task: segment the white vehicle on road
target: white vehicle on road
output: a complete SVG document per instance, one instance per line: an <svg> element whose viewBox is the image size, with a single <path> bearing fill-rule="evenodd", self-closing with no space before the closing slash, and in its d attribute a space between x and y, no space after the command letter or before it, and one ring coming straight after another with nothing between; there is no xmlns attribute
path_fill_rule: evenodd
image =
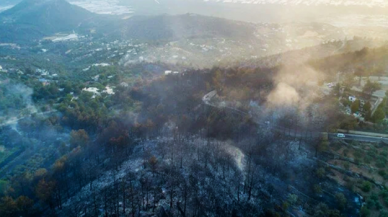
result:
<svg viewBox="0 0 388 217"><path fill-rule="evenodd" d="M341 133L338 133L337 136L339 138L345 138L345 135Z"/></svg>

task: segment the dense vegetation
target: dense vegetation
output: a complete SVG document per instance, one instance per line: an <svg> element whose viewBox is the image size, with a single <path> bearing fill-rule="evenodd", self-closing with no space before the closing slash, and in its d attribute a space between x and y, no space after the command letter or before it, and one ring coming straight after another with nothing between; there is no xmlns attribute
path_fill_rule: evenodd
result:
<svg viewBox="0 0 388 217"><path fill-rule="evenodd" d="M333 75L337 74L338 72L345 73L350 73L356 76L361 76L365 77L370 76L382 76L387 74L387 70L388 66L386 60L388 57L388 49L387 45L382 47L370 49L368 48L364 48L361 50L327 57L327 58L311 61L311 65L315 68L323 72Z"/></svg>

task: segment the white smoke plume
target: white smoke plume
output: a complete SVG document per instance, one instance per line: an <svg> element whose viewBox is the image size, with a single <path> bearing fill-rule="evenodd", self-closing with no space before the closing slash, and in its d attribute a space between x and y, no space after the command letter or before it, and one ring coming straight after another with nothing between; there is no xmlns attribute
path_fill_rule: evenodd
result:
<svg viewBox="0 0 388 217"><path fill-rule="evenodd" d="M37 111L37 109L35 105L32 100L33 89L30 88L23 84L1 84L4 91L2 95L8 99L6 100L12 100L12 98L20 98L22 101L21 107L12 109L9 109L7 113L4 113L4 111L0 111L0 126L10 125L14 125L22 118L26 115L34 113L38 112Z"/></svg>
<svg viewBox="0 0 388 217"><path fill-rule="evenodd" d="M267 108L272 109L278 107L295 107L302 110L306 109L319 94L319 83L324 80L325 76L321 73L316 71L309 67L303 66L285 66L277 75L274 80L275 88L268 94L267 99Z"/></svg>

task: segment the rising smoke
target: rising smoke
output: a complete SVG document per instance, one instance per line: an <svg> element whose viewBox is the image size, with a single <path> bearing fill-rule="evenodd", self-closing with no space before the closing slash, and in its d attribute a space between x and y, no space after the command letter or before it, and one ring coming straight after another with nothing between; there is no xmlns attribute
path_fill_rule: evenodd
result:
<svg viewBox="0 0 388 217"><path fill-rule="evenodd" d="M318 84L322 82L325 77L323 73L318 72L311 68L303 65L301 66L286 66L275 76L274 80L275 88L268 94L267 99L267 107L271 109L278 107L295 107L301 110L305 110L309 106L311 105L312 101L318 97L320 93L319 86Z"/></svg>

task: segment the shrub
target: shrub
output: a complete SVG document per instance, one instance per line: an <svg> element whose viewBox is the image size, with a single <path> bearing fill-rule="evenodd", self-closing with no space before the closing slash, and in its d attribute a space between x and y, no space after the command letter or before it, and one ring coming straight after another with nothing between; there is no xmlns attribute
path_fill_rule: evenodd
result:
<svg viewBox="0 0 388 217"><path fill-rule="evenodd" d="M324 178L326 173L324 168L322 166L321 168L317 169L316 173L319 178Z"/></svg>
<svg viewBox="0 0 388 217"><path fill-rule="evenodd" d="M346 207L347 201L344 195L345 194L339 193L338 193L335 195L337 203L340 209L344 209Z"/></svg>
<svg viewBox="0 0 388 217"><path fill-rule="evenodd" d="M354 191L354 181L349 180L349 181L346 182L346 187L352 191Z"/></svg>
<svg viewBox="0 0 388 217"><path fill-rule="evenodd" d="M313 189L316 194L321 194L322 193L322 189L321 186L316 184L316 185L313 186Z"/></svg>
<svg viewBox="0 0 388 217"><path fill-rule="evenodd" d="M367 152L368 157L369 156L374 157L376 155L374 151L370 150Z"/></svg>
<svg viewBox="0 0 388 217"><path fill-rule="evenodd" d="M384 207L380 204L381 203L377 201L376 203L375 201L375 206L376 210L380 210Z"/></svg>
<svg viewBox="0 0 388 217"><path fill-rule="evenodd" d="M343 164L344 168L347 170L351 169L350 168L350 164L346 162L346 163Z"/></svg>
<svg viewBox="0 0 388 217"><path fill-rule="evenodd" d="M386 157L383 156L379 156L378 159L380 161L387 163L387 161Z"/></svg>
<svg viewBox="0 0 388 217"><path fill-rule="evenodd" d="M387 173L383 170L379 170L378 173L380 176L384 177L386 174Z"/></svg>
<svg viewBox="0 0 388 217"><path fill-rule="evenodd" d="M335 151L337 151L341 149L341 145L338 144L338 143L334 143L333 142L332 147Z"/></svg>
<svg viewBox="0 0 388 217"><path fill-rule="evenodd" d="M289 208L290 204L289 203L285 201L284 203L283 201L282 208L283 210L287 210Z"/></svg>
<svg viewBox="0 0 388 217"><path fill-rule="evenodd" d="M364 157L364 162L368 164L372 162L371 161L374 159L370 156L368 155Z"/></svg>
<svg viewBox="0 0 388 217"><path fill-rule="evenodd" d="M360 212L361 216L362 217L369 217L370 215L370 211L367 207L363 206L365 207L362 207Z"/></svg>
<svg viewBox="0 0 388 217"><path fill-rule="evenodd" d="M386 198L388 198L388 191L386 190L382 191L381 191L379 195L381 197L385 199Z"/></svg>
<svg viewBox="0 0 388 217"><path fill-rule="evenodd" d="M379 159L376 163L376 165L375 163L376 167L380 168L384 168L386 165L387 164L383 161Z"/></svg>
<svg viewBox="0 0 388 217"><path fill-rule="evenodd" d="M374 193L372 193L370 197L370 199L374 201L378 201L378 195Z"/></svg>
<svg viewBox="0 0 388 217"><path fill-rule="evenodd" d="M372 186L372 184L368 181L364 181L362 184L362 185L361 189L365 192L369 192L371 190Z"/></svg>
<svg viewBox="0 0 388 217"><path fill-rule="evenodd" d="M346 148L343 152L343 156L347 157L349 152L348 148L347 150Z"/></svg>
<svg viewBox="0 0 388 217"><path fill-rule="evenodd" d="M376 206L376 202L374 200L370 199L369 198L366 202L366 207L367 205L368 209L372 209Z"/></svg>
<svg viewBox="0 0 388 217"><path fill-rule="evenodd" d="M298 200L298 196L294 194L289 194L287 199L290 204L292 205L296 204Z"/></svg>
<svg viewBox="0 0 388 217"><path fill-rule="evenodd" d="M379 215L379 217L388 217L388 212L384 211L381 211Z"/></svg>

